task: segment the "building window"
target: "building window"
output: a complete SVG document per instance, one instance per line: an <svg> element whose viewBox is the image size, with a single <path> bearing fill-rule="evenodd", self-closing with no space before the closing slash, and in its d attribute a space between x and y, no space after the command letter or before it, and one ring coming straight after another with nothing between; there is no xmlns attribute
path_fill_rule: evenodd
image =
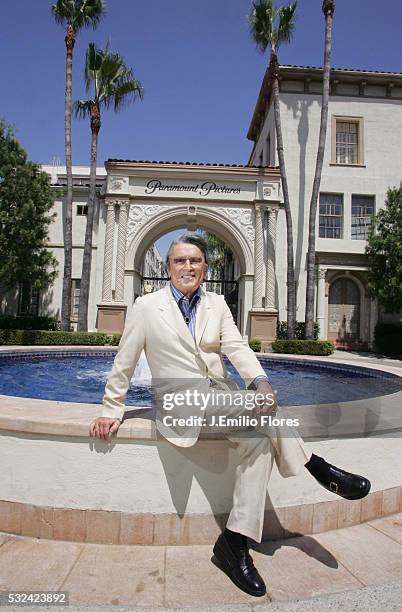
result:
<svg viewBox="0 0 402 612"><path fill-rule="evenodd" d="M346 165L363 165L363 118L343 117L332 116L332 163Z"/></svg>
<svg viewBox="0 0 402 612"><path fill-rule="evenodd" d="M74 320L78 320L78 312L80 297L80 279L72 279L71 292L72 297L71 304L71 318Z"/></svg>
<svg viewBox="0 0 402 612"><path fill-rule="evenodd" d="M339 239L343 237L343 194L326 194L320 193L319 212L319 238L332 238Z"/></svg>
<svg viewBox="0 0 402 612"><path fill-rule="evenodd" d="M355 240L367 240L370 228L371 227L374 214L375 204L374 196L360 195L352 195L351 233L351 238Z"/></svg>
<svg viewBox="0 0 402 612"><path fill-rule="evenodd" d="M336 163L341 164L358 164L358 124L354 122L337 121L336 126Z"/></svg>
<svg viewBox="0 0 402 612"><path fill-rule="evenodd" d="M19 284L18 305L18 316L38 316L39 306L39 289L33 288L29 282L24 282Z"/></svg>
<svg viewBox="0 0 402 612"><path fill-rule="evenodd" d="M77 205L77 216L86 216L88 212L88 205Z"/></svg>

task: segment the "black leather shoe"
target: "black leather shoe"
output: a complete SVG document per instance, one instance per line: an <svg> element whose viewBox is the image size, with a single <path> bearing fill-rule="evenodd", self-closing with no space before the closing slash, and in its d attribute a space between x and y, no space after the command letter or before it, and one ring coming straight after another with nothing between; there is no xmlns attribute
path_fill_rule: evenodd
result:
<svg viewBox="0 0 402 612"><path fill-rule="evenodd" d="M258 597L266 595L266 587L264 582L254 565L251 557L249 553L247 543L243 546L237 547L230 546L228 539L224 532L218 537L213 549L214 554L221 567L236 586L251 595Z"/></svg>
<svg viewBox="0 0 402 612"><path fill-rule="evenodd" d="M312 474L320 484L330 491L348 500L355 500L363 498L369 493L371 486L370 480L362 476L350 473L330 464L328 474L325 478L321 476L316 476Z"/></svg>

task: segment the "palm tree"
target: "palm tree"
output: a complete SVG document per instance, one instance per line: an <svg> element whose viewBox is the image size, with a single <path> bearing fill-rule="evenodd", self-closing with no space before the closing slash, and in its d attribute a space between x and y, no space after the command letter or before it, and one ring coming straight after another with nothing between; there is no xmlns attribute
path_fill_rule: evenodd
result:
<svg viewBox="0 0 402 612"><path fill-rule="evenodd" d="M290 42L294 29L294 18L297 2L287 6L276 8L271 0L260 0L253 2L248 18L251 35L262 54L270 46L270 58L268 72L270 78L273 96L275 125L277 142L277 148L284 202L287 232L287 337L291 340L294 336L294 330L296 318L296 300L292 218L286 172L280 113L279 88L279 67L277 51L281 43Z"/></svg>
<svg viewBox="0 0 402 612"><path fill-rule="evenodd" d="M309 227L309 238L307 258L306 310L305 311L305 339L313 339L314 335L314 304L315 282L315 243L316 221L317 204L320 185L325 147L327 127L329 92L330 70L331 41L333 17L335 6L334 0L323 0L322 10L325 16L325 40L324 63L323 86L320 129L315 173L310 204Z"/></svg>
<svg viewBox="0 0 402 612"><path fill-rule="evenodd" d="M82 28L91 26L95 29L103 16L105 11L104 0L57 0L56 4L52 5L51 10L56 22L66 26L65 44L66 48L66 76L65 99L65 148L67 183L64 252L64 267L61 316L61 330L70 331L71 295L72 251L72 203L73 195L72 172L71 137L72 74L73 51L75 43L76 35Z"/></svg>
<svg viewBox="0 0 402 612"><path fill-rule="evenodd" d="M74 105L75 115L81 118L89 117L91 132L90 175L88 208L81 281L77 331L87 331L87 321L92 249L92 240L96 187L97 146L99 132L101 125L101 107L109 109L112 105L116 113L128 103L143 97L143 90L139 81L135 79L132 70L126 66L123 59L119 54L110 52L108 44L104 49L98 49L94 43L90 43L87 50L85 64L85 81L87 93L94 84L94 95L92 99L75 101Z"/></svg>
<svg viewBox="0 0 402 612"><path fill-rule="evenodd" d="M211 280L225 280L224 275L227 262L231 259L232 253L231 249L228 247L224 241L215 235L203 230L202 234L207 244L208 254L209 255L208 260L209 260L208 267L211 274Z"/></svg>

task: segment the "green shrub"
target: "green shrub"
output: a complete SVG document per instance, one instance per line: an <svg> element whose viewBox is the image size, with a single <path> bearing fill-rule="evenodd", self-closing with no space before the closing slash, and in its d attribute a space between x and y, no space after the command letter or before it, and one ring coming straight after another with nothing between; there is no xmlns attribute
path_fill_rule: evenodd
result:
<svg viewBox="0 0 402 612"><path fill-rule="evenodd" d="M387 355L402 355L402 324L384 323L377 323L375 330L375 346L377 351Z"/></svg>
<svg viewBox="0 0 402 612"><path fill-rule="evenodd" d="M287 340L287 322L278 320L277 325L277 340ZM304 339L305 322L301 321L295 322L295 339L302 340ZM317 340L319 333L319 324L314 322L314 339Z"/></svg>
<svg viewBox="0 0 402 612"><path fill-rule="evenodd" d="M257 338L254 337L249 340L249 345L251 349L255 352L260 352L261 350L261 340Z"/></svg>
<svg viewBox="0 0 402 612"><path fill-rule="evenodd" d="M294 354L313 355L326 356L331 354L334 352L335 346L332 341L316 340L275 340L272 345L272 352Z"/></svg>
<svg viewBox="0 0 402 612"><path fill-rule="evenodd" d="M110 344L109 339L111 337L104 333L94 332L64 332L58 331L26 330L0 329L0 345L89 345L105 345ZM118 335L112 336L115 341Z"/></svg>
<svg viewBox="0 0 402 612"><path fill-rule="evenodd" d="M122 334L120 333L116 333L114 334L109 334L107 337L107 344L113 346L117 346L119 345Z"/></svg>
<svg viewBox="0 0 402 612"><path fill-rule="evenodd" d="M44 330L55 331L60 330L60 321L50 317L20 317L4 315L0 315L0 329L30 330Z"/></svg>

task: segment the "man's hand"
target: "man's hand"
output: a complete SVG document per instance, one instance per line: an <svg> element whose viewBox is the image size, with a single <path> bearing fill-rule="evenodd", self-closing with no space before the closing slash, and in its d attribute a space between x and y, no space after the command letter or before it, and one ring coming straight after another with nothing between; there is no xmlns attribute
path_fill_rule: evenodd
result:
<svg viewBox="0 0 402 612"><path fill-rule="evenodd" d="M260 381L257 386L255 397L255 406L254 411L257 416L262 415L275 416L278 408L276 399L276 395L275 395L271 385L268 381Z"/></svg>
<svg viewBox="0 0 402 612"><path fill-rule="evenodd" d="M99 417L91 423L89 431L91 437L93 436L106 441L110 440L112 433L117 432L120 426L121 422L117 419L106 417Z"/></svg>

